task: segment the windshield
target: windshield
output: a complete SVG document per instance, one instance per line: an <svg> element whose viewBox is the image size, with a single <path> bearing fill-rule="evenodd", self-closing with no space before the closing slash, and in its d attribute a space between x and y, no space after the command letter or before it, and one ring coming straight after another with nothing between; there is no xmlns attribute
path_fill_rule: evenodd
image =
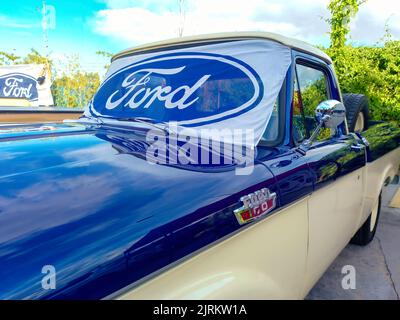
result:
<svg viewBox="0 0 400 320"><path fill-rule="evenodd" d="M138 54L119 58L112 63L106 77L85 112L85 116L98 117L107 120L143 118L152 120L156 123L176 122L180 126L195 128L230 129L250 129L254 131L254 145L260 140L274 111L275 104L287 70L291 62L290 49L273 41L265 40L241 40L187 47L159 52Z"/></svg>
<svg viewBox="0 0 400 320"><path fill-rule="evenodd" d="M138 70L125 69L116 77L110 92L106 91L99 93L104 95L99 98L105 102L105 107L101 112L113 116L115 109L123 105L118 115L129 117L134 109L135 117L143 117L150 118L160 121L173 121L188 122L194 113L197 118L206 118L211 115L223 113L230 110L234 106L239 105L244 101L250 101L255 94L256 90L250 78L243 72L223 66L218 66L219 62L206 60L197 57L184 59L167 60L157 64L157 68L152 64ZM215 69L213 73L206 74L202 71L206 62L209 68ZM193 67L188 71L185 64L189 64Z"/></svg>

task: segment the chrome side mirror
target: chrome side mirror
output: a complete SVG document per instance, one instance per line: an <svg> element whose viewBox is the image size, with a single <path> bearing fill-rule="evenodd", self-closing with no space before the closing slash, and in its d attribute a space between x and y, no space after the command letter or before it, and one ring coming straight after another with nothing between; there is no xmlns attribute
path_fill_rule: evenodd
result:
<svg viewBox="0 0 400 320"><path fill-rule="evenodd" d="M344 122L346 113L346 109L342 103L336 100L327 100L320 103L317 107L315 111L316 117L319 122L323 122L322 126L326 128L335 129Z"/></svg>
<svg viewBox="0 0 400 320"><path fill-rule="evenodd" d="M332 130L337 130L340 125L345 121L346 111L344 104L336 100L327 100L320 103L316 108L315 113L318 125L314 131L309 139L305 141L300 145L298 149L300 152L305 154L306 151L312 144L318 136L322 128L328 128Z"/></svg>

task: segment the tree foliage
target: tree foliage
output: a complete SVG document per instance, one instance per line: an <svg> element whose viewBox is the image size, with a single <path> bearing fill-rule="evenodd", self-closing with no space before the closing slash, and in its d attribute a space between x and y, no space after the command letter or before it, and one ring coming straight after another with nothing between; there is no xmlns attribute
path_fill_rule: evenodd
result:
<svg viewBox="0 0 400 320"><path fill-rule="evenodd" d="M341 88L343 93L360 93L364 94L368 97L370 106L370 112L373 119L378 120L400 120L400 41L390 41L379 47L356 47L346 46L341 49L340 56L334 59L334 63ZM327 53L330 54L331 50L327 48Z"/></svg>
<svg viewBox="0 0 400 320"><path fill-rule="evenodd" d="M357 47L346 44L347 36L350 30L349 27L350 19L357 13L359 6L366 0L331 0L328 7L331 12L331 17L328 21L331 25L331 44L330 48L326 49L327 54L332 57L342 92L345 93L359 93L364 94L369 98L371 117L376 120L400 120L400 41L393 41L388 30L388 25L384 26L386 30L386 34L382 42L372 47L362 46Z"/></svg>
<svg viewBox="0 0 400 320"><path fill-rule="evenodd" d="M32 48L30 52L25 56L27 57L22 58L22 60L15 61L16 64L22 63L23 64L43 64L48 65L46 64L52 65L52 60L47 57L42 55L36 50Z"/></svg>
<svg viewBox="0 0 400 320"><path fill-rule="evenodd" d="M0 51L0 65L8 65L12 64L19 59L21 58L17 56L12 53L8 53L6 52Z"/></svg>
<svg viewBox="0 0 400 320"><path fill-rule="evenodd" d="M100 83L100 77L98 73L83 71L79 62L79 56L72 56L66 64L62 73L53 80L52 91L56 105L72 107L83 108L94 95Z"/></svg>
<svg viewBox="0 0 400 320"><path fill-rule="evenodd" d="M345 44L347 36L350 31L350 27L349 26L351 18L355 16L358 11L360 5L367 0L331 0L328 7L331 13L331 18L327 20L331 27L330 37L331 39L331 48L342 48Z"/></svg>

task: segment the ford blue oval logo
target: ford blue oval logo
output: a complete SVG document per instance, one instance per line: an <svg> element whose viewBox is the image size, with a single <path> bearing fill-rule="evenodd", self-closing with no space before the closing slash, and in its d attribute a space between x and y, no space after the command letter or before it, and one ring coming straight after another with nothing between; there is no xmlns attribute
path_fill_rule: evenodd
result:
<svg viewBox="0 0 400 320"><path fill-rule="evenodd" d="M180 125L195 126L218 121L235 116L254 108L263 96L263 84L257 73L248 65L242 61L231 57L221 55L204 53L175 53L177 54L160 55L132 64L110 75L103 83L94 97L90 109L93 115L114 118L144 117L153 119L157 121L177 121Z"/></svg>
<svg viewBox="0 0 400 320"><path fill-rule="evenodd" d="M36 101L38 98L38 93L36 85L37 84L36 79L28 75L19 73L11 73L4 75L0 76L0 98L26 99L30 101Z"/></svg>

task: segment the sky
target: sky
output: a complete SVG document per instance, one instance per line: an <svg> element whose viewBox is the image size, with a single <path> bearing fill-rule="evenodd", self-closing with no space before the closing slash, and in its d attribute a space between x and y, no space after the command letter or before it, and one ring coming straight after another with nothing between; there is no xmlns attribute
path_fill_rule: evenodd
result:
<svg viewBox="0 0 400 320"><path fill-rule="evenodd" d="M188 35L229 31L269 31L301 39L315 45L329 46L329 29L326 19L330 16L327 8L328 0L183 0L184 16L179 13L179 0L46 0L47 9L43 21L42 0L0 0L0 28L1 40L0 51L12 52L19 56L24 55L34 48L43 53L49 53L60 69L64 65L66 56L79 55L83 70L103 72L107 59L96 54L96 50L116 53L126 48L145 43L179 36L179 29L183 27L183 35ZM400 0L368 0L361 7L351 24L350 41L356 45L374 45L383 38L387 25L394 39L400 39ZM46 24L48 49L44 49L43 24Z"/></svg>

